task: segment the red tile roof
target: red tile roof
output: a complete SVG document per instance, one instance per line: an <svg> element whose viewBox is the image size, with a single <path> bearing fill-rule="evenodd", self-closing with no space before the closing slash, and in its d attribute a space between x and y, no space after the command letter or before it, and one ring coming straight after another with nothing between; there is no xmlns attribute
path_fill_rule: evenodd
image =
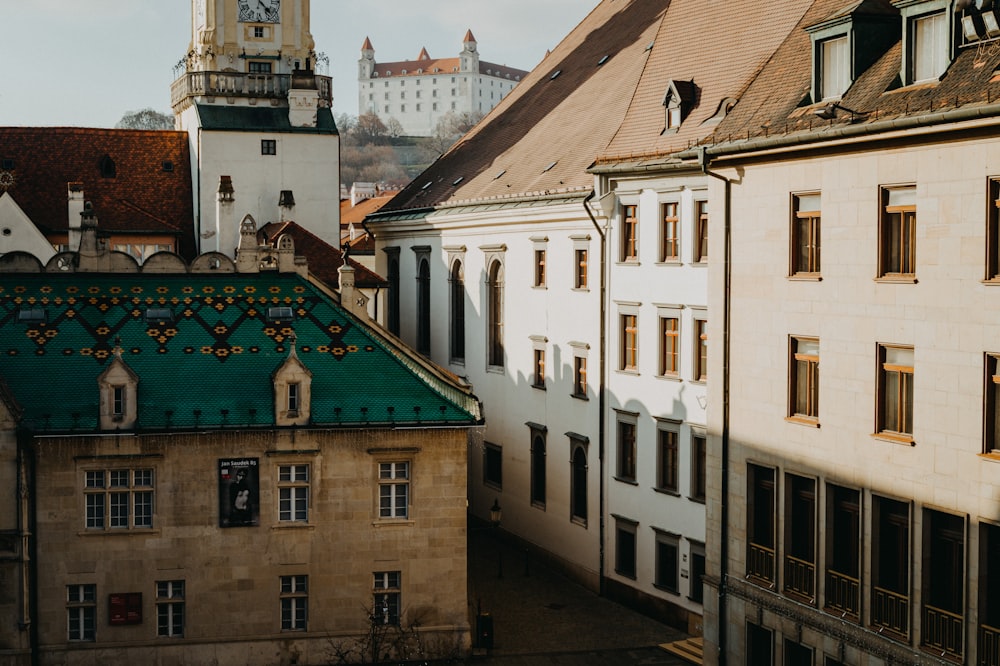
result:
<svg viewBox="0 0 1000 666"><path fill-rule="evenodd" d="M190 260L195 254L192 184L188 136L185 132L38 127L0 127L0 158L13 161L14 184L7 191L44 234L63 234L68 230L67 184L74 181L82 184L84 199L92 203L102 230L130 234L172 234L177 236L179 253ZM114 164L114 177L102 177L101 163L106 155ZM169 161L172 171L163 168Z"/></svg>
<svg viewBox="0 0 1000 666"><path fill-rule="evenodd" d="M306 258L310 274L335 289L339 288L339 268L344 264L344 256L341 250L329 244L292 221L287 222L273 222L265 225L259 230L258 235L264 243L276 244L281 235L289 235L294 241L296 254ZM384 287L389 284L381 277L358 262L348 257L347 261L355 270L355 285L361 288L375 288Z"/></svg>

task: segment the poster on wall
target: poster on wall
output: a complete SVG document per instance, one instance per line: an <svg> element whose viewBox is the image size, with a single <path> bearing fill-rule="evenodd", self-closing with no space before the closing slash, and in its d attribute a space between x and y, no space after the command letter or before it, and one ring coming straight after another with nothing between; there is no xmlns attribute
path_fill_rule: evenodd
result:
<svg viewBox="0 0 1000 666"><path fill-rule="evenodd" d="M254 526L259 523L259 479L257 458L241 458L239 459L222 459L218 461L218 474L220 513L220 527L231 527Z"/></svg>

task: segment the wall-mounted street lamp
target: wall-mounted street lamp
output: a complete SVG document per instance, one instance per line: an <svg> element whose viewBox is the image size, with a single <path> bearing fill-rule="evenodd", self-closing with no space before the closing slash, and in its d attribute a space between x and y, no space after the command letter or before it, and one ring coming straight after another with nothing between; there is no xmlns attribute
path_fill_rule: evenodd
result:
<svg viewBox="0 0 1000 666"><path fill-rule="evenodd" d="M502 515L502 509L498 502L498 498L495 498L494 502L490 510L490 525L495 528L500 526Z"/></svg>
<svg viewBox="0 0 1000 666"><path fill-rule="evenodd" d="M869 112L861 112L850 109L835 102L832 102L813 110L813 114L822 119L827 120L832 120L836 118L838 110L851 114L851 123L858 119L863 119Z"/></svg>

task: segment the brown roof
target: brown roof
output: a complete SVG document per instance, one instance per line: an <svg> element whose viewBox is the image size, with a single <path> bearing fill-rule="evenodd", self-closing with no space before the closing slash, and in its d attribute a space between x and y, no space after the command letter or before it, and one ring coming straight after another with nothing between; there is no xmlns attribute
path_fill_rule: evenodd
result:
<svg viewBox="0 0 1000 666"><path fill-rule="evenodd" d="M894 122L906 117L911 122L930 123L948 119L947 112L963 112L969 115L997 115L1000 96L1000 77L994 75L1000 63L1000 49L978 49L975 45L960 50L941 79L931 83L900 87L901 54L900 29L903 23L890 24L886 50L868 69L860 74L838 103L842 108L859 112L841 111L832 119L820 119L814 112L825 103L811 103L810 95L812 71L810 37L805 28L818 23L839 12L842 0L816 0L748 90L731 114L720 124L712 141L724 145L718 147L718 152L729 152L765 141L772 145L795 141L820 141L834 135L872 133L900 127ZM873 5L871 13L884 16L885 12Z"/></svg>
<svg viewBox="0 0 1000 666"><path fill-rule="evenodd" d="M428 208L446 201L477 200L579 191L588 192L594 178L585 170L610 142L624 117L649 56L645 46L655 37L668 4L667 0L604 0L481 122L383 208L381 212Z"/></svg>
<svg viewBox="0 0 1000 666"><path fill-rule="evenodd" d="M195 254L192 189L188 136L185 132L38 127L0 127L0 159L13 161L14 184L7 191L42 232L49 235L66 233L68 229L67 183L82 183L84 199L92 203L101 228L106 231L134 234L172 234L177 236L179 253L190 260ZM101 166L106 155L114 164L114 177L103 177Z"/></svg>
<svg viewBox="0 0 1000 666"><path fill-rule="evenodd" d="M341 215L340 219L342 228L352 223L359 224L364 220L366 216L377 211L392 199L396 192L390 194L381 196L370 197L360 202L355 206L351 206L350 200L345 200L341 201L340 206Z"/></svg>
<svg viewBox="0 0 1000 666"><path fill-rule="evenodd" d="M344 256L341 250L329 244L292 221L268 223L261 228L258 233L266 243L276 244L281 235L289 235L294 241L296 254L306 258L310 274L335 289L339 288L339 268L344 264ZM361 288L375 288L387 286L387 282L375 273L348 256L347 262L355 269L355 285Z"/></svg>
<svg viewBox="0 0 1000 666"><path fill-rule="evenodd" d="M459 73L461 63L459 57L443 58L431 58L424 49L417 60L392 62L385 63L377 62L373 68L379 78L393 78L419 76L431 74L450 74ZM480 60L479 67L479 73L502 78L517 80L527 75L526 71Z"/></svg>

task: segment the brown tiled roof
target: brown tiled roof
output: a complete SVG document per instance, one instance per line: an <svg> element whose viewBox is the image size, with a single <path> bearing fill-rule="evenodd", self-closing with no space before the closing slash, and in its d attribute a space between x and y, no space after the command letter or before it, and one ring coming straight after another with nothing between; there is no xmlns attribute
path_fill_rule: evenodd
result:
<svg viewBox="0 0 1000 666"><path fill-rule="evenodd" d="M67 183L82 183L84 199L92 203L102 230L133 234L173 234L177 236L179 253L189 259L195 255L191 169L187 134L183 132L39 127L0 127L0 158L13 161L14 185L7 191L44 234L62 234L68 230ZM115 167L115 177L102 177L101 162L105 155L111 158ZM172 163L172 171L165 170L164 162Z"/></svg>
<svg viewBox="0 0 1000 666"><path fill-rule="evenodd" d="M273 222L265 225L257 232L263 242L276 244L281 235L289 235L294 241L296 254L306 258L310 274L334 289L339 288L339 276L338 271L344 262L343 251L325 242L293 221L287 222ZM361 264L348 257L347 261L355 270L355 285L362 288L373 288L384 287L389 284L378 275Z"/></svg>
<svg viewBox="0 0 1000 666"><path fill-rule="evenodd" d="M366 216L378 210L391 200L395 192L387 195L371 197L360 202L355 206L351 206L350 200L343 200L340 204L340 214L341 226L344 228L351 223L360 224Z"/></svg>
<svg viewBox="0 0 1000 666"><path fill-rule="evenodd" d="M859 76L839 102L842 107L861 113L853 115L843 110L830 120L818 118L814 113L823 103L812 103L809 96L812 73L810 37L805 28L823 21L838 11L843 0L816 0L748 90L731 114L719 125L711 142L718 144L713 150L722 153L735 151L766 142L770 145L803 141L821 141L834 136L872 134L899 128L898 122L903 119L924 124L946 120L950 111L971 116L1000 114L1000 78L994 75L1000 63L1000 48L978 49L974 46L960 50L940 81L903 87L899 85L902 48L898 38L875 63ZM903 21L900 17L900 25L892 28L898 36Z"/></svg>
<svg viewBox="0 0 1000 666"><path fill-rule="evenodd" d="M459 57L443 58L431 58L424 49L419 60L382 63L375 63L374 70L380 78L393 78L419 76L437 73L442 75L460 73L460 62ZM527 71L484 61L479 62L479 73L514 80L525 77Z"/></svg>
<svg viewBox="0 0 1000 666"><path fill-rule="evenodd" d="M655 37L668 4L667 0L604 0L481 122L379 212L429 208L446 201L475 200L578 191L588 192L594 179L585 170L609 144L626 112L649 55L645 47Z"/></svg>

